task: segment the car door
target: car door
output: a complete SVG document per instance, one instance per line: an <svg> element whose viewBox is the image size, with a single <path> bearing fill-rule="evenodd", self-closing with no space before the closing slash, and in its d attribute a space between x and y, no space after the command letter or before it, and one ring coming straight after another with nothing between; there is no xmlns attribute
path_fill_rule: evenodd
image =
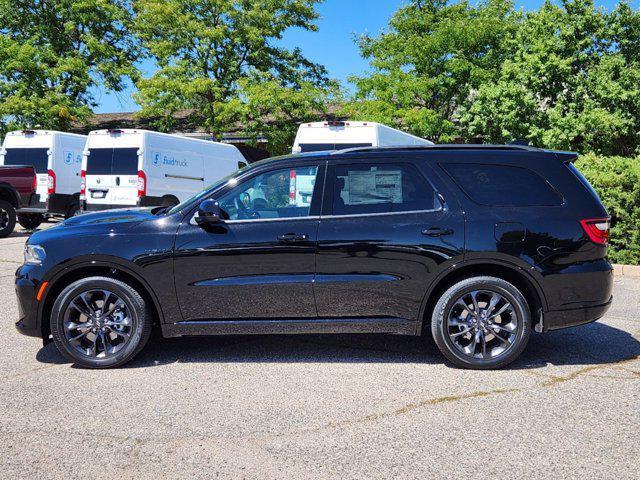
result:
<svg viewBox="0 0 640 480"><path fill-rule="evenodd" d="M174 260L176 288L183 319L188 320L310 318L316 316L313 282L320 206L322 192L320 179L324 179L325 166L317 163L300 166L284 166L280 163L278 167L260 171L220 195L216 198L227 219L214 227L199 227L192 219L183 223L178 232Z"/></svg>
<svg viewBox="0 0 640 480"><path fill-rule="evenodd" d="M314 288L319 317L356 317L402 319L414 323L418 318L427 287L443 269L463 257L464 221L456 200L433 185L431 179L426 178L427 167L405 162L363 159L331 162L328 168L324 205L318 235L318 255Z"/></svg>

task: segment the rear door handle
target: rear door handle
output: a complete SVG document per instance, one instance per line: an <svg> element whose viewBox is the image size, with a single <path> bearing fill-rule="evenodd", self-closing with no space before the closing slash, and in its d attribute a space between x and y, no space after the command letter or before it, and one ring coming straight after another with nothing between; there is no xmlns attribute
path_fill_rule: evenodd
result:
<svg viewBox="0 0 640 480"><path fill-rule="evenodd" d="M278 241L287 243L307 241L310 237L306 234L302 234L288 233L286 234L280 235L277 237Z"/></svg>
<svg viewBox="0 0 640 480"><path fill-rule="evenodd" d="M422 234L426 236L435 237L437 237L454 234L452 229L445 229L437 227L433 227L426 229L422 230Z"/></svg>

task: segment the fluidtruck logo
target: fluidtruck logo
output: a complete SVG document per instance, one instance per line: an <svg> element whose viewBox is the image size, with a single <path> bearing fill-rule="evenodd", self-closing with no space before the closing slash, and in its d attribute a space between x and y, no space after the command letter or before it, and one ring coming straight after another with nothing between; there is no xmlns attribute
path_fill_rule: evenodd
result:
<svg viewBox="0 0 640 480"><path fill-rule="evenodd" d="M153 158L152 162L154 166L164 166L184 168L188 166L188 162L185 160L180 160L170 156L166 155L162 155L158 152L153 152Z"/></svg>

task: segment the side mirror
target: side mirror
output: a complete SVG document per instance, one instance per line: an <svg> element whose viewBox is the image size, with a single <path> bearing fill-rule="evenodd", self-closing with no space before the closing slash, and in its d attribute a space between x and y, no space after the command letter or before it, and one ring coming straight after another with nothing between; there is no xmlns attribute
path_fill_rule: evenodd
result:
<svg viewBox="0 0 640 480"><path fill-rule="evenodd" d="M197 214L194 218L197 224L201 226L219 223L222 221L222 212L219 205L217 201L210 199L202 201L198 208Z"/></svg>

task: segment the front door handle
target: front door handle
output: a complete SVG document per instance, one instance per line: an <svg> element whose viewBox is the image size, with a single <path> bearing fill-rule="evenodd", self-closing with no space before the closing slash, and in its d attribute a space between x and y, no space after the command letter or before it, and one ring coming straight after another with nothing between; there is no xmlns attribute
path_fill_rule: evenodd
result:
<svg viewBox="0 0 640 480"><path fill-rule="evenodd" d="M426 236L435 237L437 237L454 234L452 229L441 228L437 227L433 227L426 229L422 230L422 234Z"/></svg>
<svg viewBox="0 0 640 480"><path fill-rule="evenodd" d="M310 238L307 234L302 234L288 233L286 234L280 235L277 237L278 241L286 243L289 243L306 241Z"/></svg>

